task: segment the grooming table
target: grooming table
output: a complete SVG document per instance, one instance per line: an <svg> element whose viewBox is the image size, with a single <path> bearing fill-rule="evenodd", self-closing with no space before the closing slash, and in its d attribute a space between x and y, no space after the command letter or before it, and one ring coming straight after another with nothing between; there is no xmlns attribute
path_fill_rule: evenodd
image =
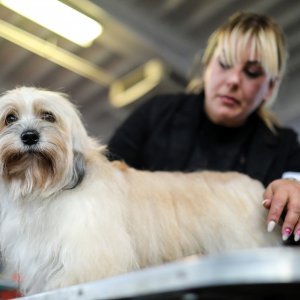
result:
<svg viewBox="0 0 300 300"><path fill-rule="evenodd" d="M150 299L195 300L199 299L210 300L231 300L300 299L300 247L285 247L284 248L260 249L234 252L206 257L192 256L180 261L134 272L95 282L91 282L53 291L20 298L31 300L57 300L126 299L145 300Z"/></svg>

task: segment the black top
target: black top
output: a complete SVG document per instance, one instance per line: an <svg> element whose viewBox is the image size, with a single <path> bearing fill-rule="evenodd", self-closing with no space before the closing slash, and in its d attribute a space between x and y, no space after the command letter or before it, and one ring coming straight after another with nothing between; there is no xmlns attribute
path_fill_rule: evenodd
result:
<svg viewBox="0 0 300 300"><path fill-rule="evenodd" d="M300 172L300 148L297 135L293 130L277 126L275 134L270 130L254 111L243 126L236 128L230 128L214 124L207 118L203 108L204 98L203 94L197 95L178 94L176 95L163 95L155 97L139 107L118 129L108 145L111 159L121 159L136 169L179 171L211 170L226 171L237 171L247 174L251 177L260 180L265 186L275 179L281 178L283 172L288 171Z"/></svg>

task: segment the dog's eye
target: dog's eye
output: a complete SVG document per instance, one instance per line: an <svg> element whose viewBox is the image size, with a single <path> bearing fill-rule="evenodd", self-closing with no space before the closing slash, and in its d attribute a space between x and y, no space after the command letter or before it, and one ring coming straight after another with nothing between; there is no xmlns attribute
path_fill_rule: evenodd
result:
<svg viewBox="0 0 300 300"><path fill-rule="evenodd" d="M44 120L49 122L54 123L56 120L54 116L51 112L43 112L41 118Z"/></svg>
<svg viewBox="0 0 300 300"><path fill-rule="evenodd" d="M12 114L9 114L7 115L5 120L5 124L8 125L12 123L17 121L18 119L18 117L14 114L10 113Z"/></svg>

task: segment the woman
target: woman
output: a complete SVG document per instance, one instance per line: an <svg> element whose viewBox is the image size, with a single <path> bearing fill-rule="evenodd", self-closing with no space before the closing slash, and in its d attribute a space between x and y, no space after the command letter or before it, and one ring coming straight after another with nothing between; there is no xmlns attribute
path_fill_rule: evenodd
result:
<svg viewBox="0 0 300 300"><path fill-rule="evenodd" d="M300 148L295 132L290 129L280 127L273 116L266 108L275 98L286 67L287 54L284 36L277 24L267 16L250 13L237 13L211 35L202 60L203 74L201 79L192 81L189 88L197 93L158 96L143 105L131 115L117 131L109 144L112 157L125 160L129 165L140 169L178 171L192 171L204 169L223 171L239 171L261 181L266 187L263 204L269 211L267 221L269 230L271 232L283 214L282 236L284 241L291 236L298 242L300 238L300 183L289 179L281 179L286 172L300 172Z"/></svg>

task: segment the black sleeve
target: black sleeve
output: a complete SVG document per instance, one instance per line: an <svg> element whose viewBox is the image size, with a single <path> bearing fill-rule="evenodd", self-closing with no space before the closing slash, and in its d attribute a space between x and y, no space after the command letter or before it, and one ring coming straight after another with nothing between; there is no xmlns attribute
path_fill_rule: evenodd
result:
<svg viewBox="0 0 300 300"><path fill-rule="evenodd" d="M124 160L128 164L134 167L138 167L141 154L143 146L148 135L148 111L149 101L136 109L125 121L116 131L110 140L108 144L108 158L111 160Z"/></svg>
<svg viewBox="0 0 300 300"><path fill-rule="evenodd" d="M173 97L166 95L160 95L152 98L139 106L125 121L116 131L108 143L108 158L111 160L124 160L129 165L137 169L143 168L143 155L145 146L149 138L157 127L157 125L162 119L169 106L172 101Z"/></svg>
<svg viewBox="0 0 300 300"><path fill-rule="evenodd" d="M298 136L295 131L288 129L289 138L287 142L287 143L289 146L289 153L288 155L285 169L287 169L284 171L289 171L300 172L300 146Z"/></svg>
<svg viewBox="0 0 300 300"><path fill-rule="evenodd" d="M123 160L129 165L135 168L140 169L149 168L149 155L145 154L151 149L151 143L157 145L157 143L166 142L169 130L172 126L173 119L182 108L182 104L190 103L190 106L194 107L194 101L198 99L198 95L189 96L184 93L179 93L177 94L168 94L158 95L149 99L135 110L116 131L108 143L108 151L107 155L110 160ZM151 155L155 156L155 152Z"/></svg>

